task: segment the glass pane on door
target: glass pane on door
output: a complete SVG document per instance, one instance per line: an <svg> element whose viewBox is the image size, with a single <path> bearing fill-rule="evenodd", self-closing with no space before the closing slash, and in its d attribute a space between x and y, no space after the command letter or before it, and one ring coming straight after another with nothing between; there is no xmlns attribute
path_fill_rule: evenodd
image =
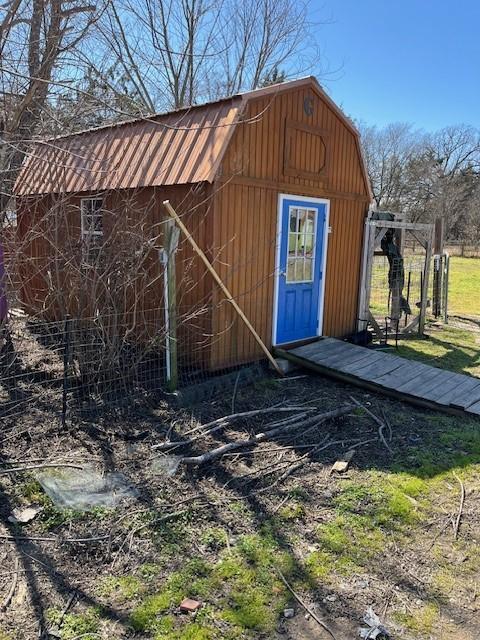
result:
<svg viewBox="0 0 480 640"><path fill-rule="evenodd" d="M313 267L315 248L315 241L316 211L313 209L294 207L290 207L289 212L289 226L287 268L286 278L287 282L312 282L313 278Z"/></svg>

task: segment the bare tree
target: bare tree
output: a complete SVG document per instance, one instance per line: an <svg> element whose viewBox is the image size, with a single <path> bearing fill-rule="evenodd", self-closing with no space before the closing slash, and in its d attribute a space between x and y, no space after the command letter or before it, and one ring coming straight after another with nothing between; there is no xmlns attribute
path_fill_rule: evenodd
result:
<svg viewBox="0 0 480 640"><path fill-rule="evenodd" d="M363 147L374 198L377 206L384 209L399 209L403 207L403 200L408 189L405 179L405 173L408 165L418 155L422 148L422 135L415 131L408 123L393 123L382 129L375 126L360 125Z"/></svg>
<svg viewBox="0 0 480 640"><path fill-rule="evenodd" d="M203 99L213 99L247 89L256 88L271 76L281 79L285 76L279 70L287 67L290 73L306 72L314 68L318 60L317 51L313 43L311 24L308 20L307 5L291 0L249 0L239 3L228 0L122 0L111 4L99 26L99 30L104 42L104 51L109 65L115 64L122 69L135 91L140 103L148 110L181 107L196 103Z"/></svg>
<svg viewBox="0 0 480 640"><path fill-rule="evenodd" d="M71 53L82 41L89 28L99 15L97 7L82 0L11 0L0 7L0 21L1 91L2 108L0 150L0 174L1 178L0 211L4 211L11 197L12 188L30 141L38 133L44 111L56 82L60 78L68 82L66 71Z"/></svg>
<svg viewBox="0 0 480 640"><path fill-rule="evenodd" d="M363 147L376 204L378 208L405 212L412 221L431 222L437 217L444 217L447 236L452 239L473 239L480 222L479 196L480 192L480 132L472 127L464 125L452 126L430 134L416 131L409 124L393 124L382 128L361 126Z"/></svg>

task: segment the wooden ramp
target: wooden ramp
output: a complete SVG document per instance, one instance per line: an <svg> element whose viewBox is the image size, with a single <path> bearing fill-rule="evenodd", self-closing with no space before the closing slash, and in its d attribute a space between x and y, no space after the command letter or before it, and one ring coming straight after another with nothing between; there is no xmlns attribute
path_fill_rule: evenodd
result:
<svg viewBox="0 0 480 640"><path fill-rule="evenodd" d="M448 371L400 357L392 353L369 349L332 338L325 338L310 344L288 350L276 349L275 353L301 366L342 381L385 394L426 407L456 413L467 413L480 416L480 379L465 375Z"/></svg>

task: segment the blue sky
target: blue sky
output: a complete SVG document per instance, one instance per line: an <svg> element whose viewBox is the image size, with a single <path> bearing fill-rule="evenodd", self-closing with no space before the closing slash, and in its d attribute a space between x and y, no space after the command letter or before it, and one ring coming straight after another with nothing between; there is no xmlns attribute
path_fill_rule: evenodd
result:
<svg viewBox="0 0 480 640"><path fill-rule="evenodd" d="M313 0L311 19L329 21L317 29L317 40L323 54L324 63L332 72L319 79L332 97L350 117L381 126L390 122L410 122L420 128L434 130L450 124L465 123L480 127L480 0Z"/></svg>

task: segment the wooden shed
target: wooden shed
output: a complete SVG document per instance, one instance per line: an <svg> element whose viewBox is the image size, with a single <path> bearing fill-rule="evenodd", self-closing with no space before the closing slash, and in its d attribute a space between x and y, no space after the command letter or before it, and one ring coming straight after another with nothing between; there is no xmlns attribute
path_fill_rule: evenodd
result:
<svg viewBox="0 0 480 640"><path fill-rule="evenodd" d="M26 307L36 312L52 308L44 302L54 288L69 287L65 274L52 278L53 251L60 246L81 246L85 239L132 229L140 218L143 233L147 224L155 241L148 259L151 281L142 291L141 305L133 287L126 298L136 311L159 308L163 305L162 267L156 254L158 238L155 231L166 215L162 202L168 198L267 346L295 343L321 335L342 336L357 329L364 224L371 196L357 131L312 76L252 91L200 106L90 130L37 144L27 159L17 183L18 225L24 258L22 299ZM177 257L178 304L185 313L203 307L188 331L199 334L194 359L213 370L255 360L262 355L259 347L186 242L181 244ZM57 223L53 242L43 225L47 212L55 209ZM64 308L56 312L79 312Z"/></svg>

